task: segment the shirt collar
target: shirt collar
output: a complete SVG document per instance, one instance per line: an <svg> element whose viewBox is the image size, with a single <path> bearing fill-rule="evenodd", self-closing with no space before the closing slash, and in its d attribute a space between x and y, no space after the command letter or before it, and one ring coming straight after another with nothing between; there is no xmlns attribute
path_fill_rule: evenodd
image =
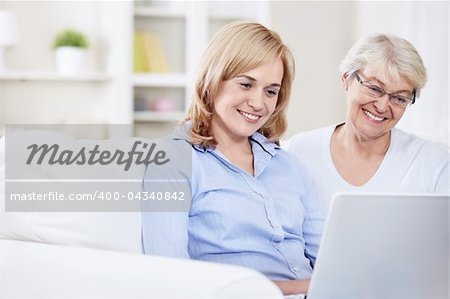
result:
<svg viewBox="0 0 450 299"><path fill-rule="evenodd" d="M271 141L266 137L258 132L256 132L248 138L252 141L256 143L266 152L272 156L275 156L277 149L280 149L280 146ZM184 140L192 144L191 139L189 133L191 126L191 122L186 122L176 126L172 134L172 139L177 140ZM202 152L213 151L213 149L207 148L197 144L193 144L193 147L198 151Z"/></svg>
<svg viewBox="0 0 450 299"><path fill-rule="evenodd" d="M266 137L258 132L255 132L251 137L250 135L250 140L251 140L260 145L263 150L272 156L272 157L276 155L277 150L281 147L271 141Z"/></svg>

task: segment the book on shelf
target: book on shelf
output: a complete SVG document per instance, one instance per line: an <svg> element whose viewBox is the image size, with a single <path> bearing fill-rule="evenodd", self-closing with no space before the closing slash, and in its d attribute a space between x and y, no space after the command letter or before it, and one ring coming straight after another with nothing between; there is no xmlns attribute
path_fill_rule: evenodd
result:
<svg viewBox="0 0 450 299"><path fill-rule="evenodd" d="M139 73L146 72L165 73L169 72L169 68L167 62L165 53L163 49L162 44L160 37L156 33L149 31L135 31L134 36L134 72Z"/></svg>
<svg viewBox="0 0 450 299"><path fill-rule="evenodd" d="M145 58L145 50L143 46L143 39L142 34L136 31L134 34L134 72L139 73L143 72L147 72L148 68L147 61Z"/></svg>

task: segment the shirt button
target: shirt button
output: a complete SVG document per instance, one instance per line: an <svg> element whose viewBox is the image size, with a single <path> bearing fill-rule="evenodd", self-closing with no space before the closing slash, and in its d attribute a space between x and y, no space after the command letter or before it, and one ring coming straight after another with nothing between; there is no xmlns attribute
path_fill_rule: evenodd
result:
<svg viewBox="0 0 450 299"><path fill-rule="evenodd" d="M278 223L274 223L273 226L274 228L278 228L279 226L279 224Z"/></svg>
<svg viewBox="0 0 450 299"><path fill-rule="evenodd" d="M295 272L297 272L301 269L300 268L296 266L296 267L293 268L294 273Z"/></svg>

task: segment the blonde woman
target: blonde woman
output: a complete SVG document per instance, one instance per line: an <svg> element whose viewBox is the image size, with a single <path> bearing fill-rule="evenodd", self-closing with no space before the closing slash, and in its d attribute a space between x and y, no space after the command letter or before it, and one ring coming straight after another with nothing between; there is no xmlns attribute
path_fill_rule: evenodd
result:
<svg viewBox="0 0 450 299"><path fill-rule="evenodd" d="M279 147L278 142L286 127L285 111L294 74L294 61L288 49L276 33L257 23L235 22L226 26L219 31L207 48L196 80L194 97L185 121L174 137L179 142L187 142L192 145L192 203L186 219L178 221L172 232L166 233L175 238L182 251L173 252L173 246L155 246L154 237L148 232L152 222L152 215L143 215L143 235L145 252L149 254L165 254L221 263L245 266L259 271L277 283L284 294L303 293L307 290L318 248L322 227L320 211L315 201L315 190L309 176L293 157Z"/></svg>

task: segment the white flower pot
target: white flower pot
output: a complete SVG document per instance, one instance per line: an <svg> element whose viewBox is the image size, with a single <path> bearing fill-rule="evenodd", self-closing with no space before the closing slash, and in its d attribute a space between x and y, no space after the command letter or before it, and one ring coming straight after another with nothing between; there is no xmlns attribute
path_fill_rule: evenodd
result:
<svg viewBox="0 0 450 299"><path fill-rule="evenodd" d="M76 74L85 73L86 71L87 50L83 48L73 47L58 47L55 52L55 57L56 69L58 73L65 75L72 75Z"/></svg>

